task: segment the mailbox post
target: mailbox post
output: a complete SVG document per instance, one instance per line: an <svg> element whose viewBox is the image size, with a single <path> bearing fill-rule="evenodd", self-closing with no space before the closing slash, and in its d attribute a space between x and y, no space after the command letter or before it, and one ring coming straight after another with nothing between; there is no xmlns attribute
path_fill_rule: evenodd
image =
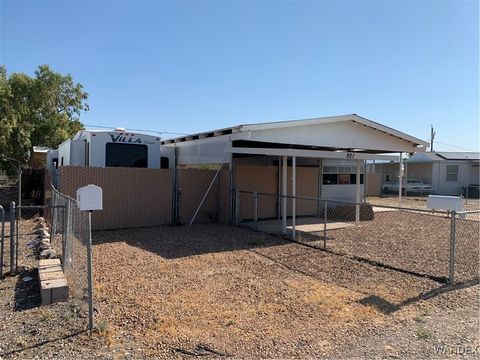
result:
<svg viewBox="0 0 480 360"><path fill-rule="evenodd" d="M102 199L103 197L101 188L95 185L87 185L87 186L77 189L77 203L81 211L88 211L88 233L87 254L88 288L89 310L89 331L92 335L94 325L93 318L94 309L93 308L93 274L92 251L91 221L91 215L93 211L103 209Z"/></svg>

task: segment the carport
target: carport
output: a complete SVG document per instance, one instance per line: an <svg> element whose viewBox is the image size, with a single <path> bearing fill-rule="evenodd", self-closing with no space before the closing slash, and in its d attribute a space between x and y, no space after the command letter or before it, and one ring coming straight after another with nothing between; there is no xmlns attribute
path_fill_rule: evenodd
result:
<svg viewBox="0 0 480 360"><path fill-rule="evenodd" d="M286 229L287 217L291 217L293 237L295 234L295 224L298 211L295 196L342 199L357 203L355 217L359 221L359 204L362 200L362 194L365 183L362 178L367 160L397 161L405 153L424 152L428 143L407 134L354 114L320 118L242 125L182 137L163 141L161 145L175 147L176 165L227 164L230 172L230 190L259 192L263 191L281 196L281 203L276 206L277 214L282 220L282 228ZM230 202L230 213L234 212L232 196ZM310 194L306 193L306 189L311 189Z"/></svg>

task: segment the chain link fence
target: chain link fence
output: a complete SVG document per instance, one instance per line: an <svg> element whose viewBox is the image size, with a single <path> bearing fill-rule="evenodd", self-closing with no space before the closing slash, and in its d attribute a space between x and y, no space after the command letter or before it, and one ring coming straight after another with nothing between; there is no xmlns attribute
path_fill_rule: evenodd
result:
<svg viewBox="0 0 480 360"><path fill-rule="evenodd" d="M271 234L279 234L300 243L378 266L408 273L417 276L425 276L441 282L478 279L480 214L478 211L457 213L451 212L378 205L317 198L284 196L246 191L235 191L235 224Z"/></svg>
<svg viewBox="0 0 480 360"><path fill-rule="evenodd" d="M452 219L452 231L454 248L450 250L455 259L454 269L455 280L461 282L467 281L473 279L479 279L480 275L479 265L480 261L479 257L480 241L480 210L473 210L454 213Z"/></svg>
<svg viewBox="0 0 480 360"><path fill-rule="evenodd" d="M88 233L88 212L80 211L75 199L61 193L52 186L52 206L50 213L49 223L51 224L51 235L53 248L61 250L60 257L62 260L63 269L69 285L70 297L71 304L76 307L82 318L87 318L88 310L88 263L87 259Z"/></svg>

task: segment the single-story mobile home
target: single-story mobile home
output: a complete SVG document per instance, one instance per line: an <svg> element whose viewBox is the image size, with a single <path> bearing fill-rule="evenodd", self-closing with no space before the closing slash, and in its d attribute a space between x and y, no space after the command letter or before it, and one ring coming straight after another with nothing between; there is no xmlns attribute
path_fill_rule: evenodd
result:
<svg viewBox="0 0 480 360"><path fill-rule="evenodd" d="M476 152L422 152L413 155L405 161L405 176L411 179L418 179L427 184L431 184L434 193L442 195L461 195L465 187L479 184L480 164L480 153ZM398 162L375 164L375 172L382 175L382 185L393 181L398 178Z"/></svg>

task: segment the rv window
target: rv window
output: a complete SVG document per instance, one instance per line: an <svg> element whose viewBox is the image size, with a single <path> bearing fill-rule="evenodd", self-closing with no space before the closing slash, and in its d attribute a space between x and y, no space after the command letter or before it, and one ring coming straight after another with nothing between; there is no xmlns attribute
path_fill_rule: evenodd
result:
<svg viewBox="0 0 480 360"><path fill-rule="evenodd" d="M161 157L161 164L160 168L163 169L169 169L169 158L167 157Z"/></svg>
<svg viewBox="0 0 480 360"><path fill-rule="evenodd" d="M61 157L61 166L65 165L64 164L64 157Z"/></svg>
<svg viewBox="0 0 480 360"><path fill-rule="evenodd" d="M106 143L106 158L105 167L140 167L144 168L148 167L148 148L146 145L134 144Z"/></svg>

